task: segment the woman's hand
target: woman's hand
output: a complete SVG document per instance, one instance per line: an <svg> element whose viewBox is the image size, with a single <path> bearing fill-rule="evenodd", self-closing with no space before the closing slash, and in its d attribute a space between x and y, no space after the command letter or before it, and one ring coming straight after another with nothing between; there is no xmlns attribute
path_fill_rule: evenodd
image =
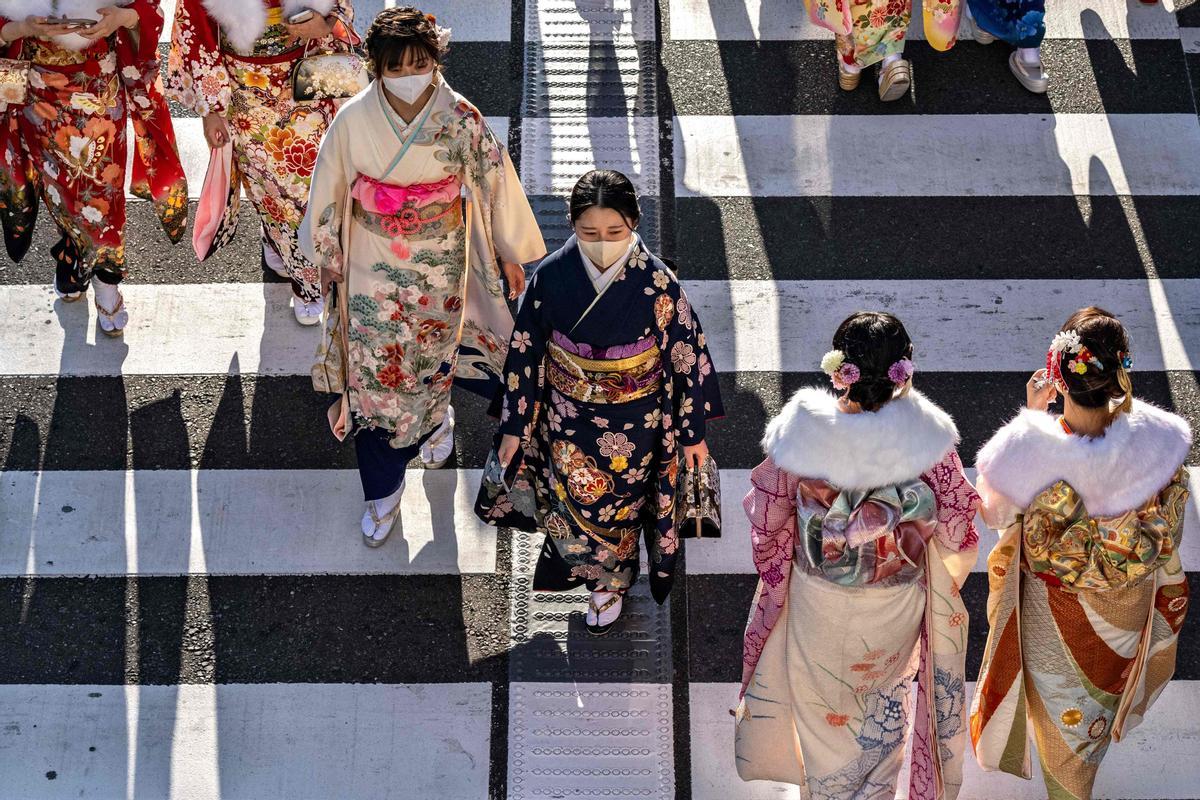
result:
<svg viewBox="0 0 1200 800"><path fill-rule="evenodd" d="M1049 378L1046 369L1040 369L1032 375L1026 386L1027 393L1026 406L1033 410L1046 411L1048 407L1057 397L1057 389Z"/></svg>
<svg viewBox="0 0 1200 800"><path fill-rule="evenodd" d="M137 27L140 21L138 13L133 9L114 6L109 6L98 9L100 17L96 24L78 31L79 35L92 41L106 38L122 28L132 29Z"/></svg>
<svg viewBox="0 0 1200 800"><path fill-rule="evenodd" d="M210 148L215 149L221 148L230 141L230 134L227 121L220 113L211 113L203 117L203 130L205 138Z"/></svg>
<svg viewBox="0 0 1200 800"><path fill-rule="evenodd" d="M683 447L685 461L687 464L698 467L706 460L709 455L709 451L705 440L693 445Z"/></svg>
<svg viewBox="0 0 1200 800"><path fill-rule="evenodd" d="M516 454L520 446L520 438L514 435L504 435L499 446L497 453L501 467L506 469L512 461Z"/></svg>
<svg viewBox="0 0 1200 800"><path fill-rule="evenodd" d="M333 32L333 24L326 18L314 13L312 17L305 22L297 24L284 24L285 30L298 42L305 42L325 38Z"/></svg>
<svg viewBox="0 0 1200 800"><path fill-rule="evenodd" d="M35 38L48 39L52 37L64 35L74 32L72 28L64 25L48 22L46 17L38 16L29 16L22 22L13 21L6 25L0 34L6 42L12 42L24 38Z"/></svg>
<svg viewBox="0 0 1200 800"><path fill-rule="evenodd" d="M526 281L523 267L519 264L502 262L502 270L509 287L508 299L515 300L524 290Z"/></svg>

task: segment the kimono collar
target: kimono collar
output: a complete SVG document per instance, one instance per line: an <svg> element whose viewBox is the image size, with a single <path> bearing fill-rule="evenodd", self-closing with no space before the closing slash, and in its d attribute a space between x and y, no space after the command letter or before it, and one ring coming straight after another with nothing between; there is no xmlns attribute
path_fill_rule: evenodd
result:
<svg viewBox="0 0 1200 800"><path fill-rule="evenodd" d="M1091 438L1066 434L1054 414L1026 409L994 435L978 454L975 465L990 487L1023 509L1027 507L1039 493L1062 479L1078 493L1091 514L1108 517L1136 508L1157 495L1172 479L1189 454L1192 441L1189 425L1178 416L1136 399L1130 412L1116 417L1103 437Z"/></svg>
<svg viewBox="0 0 1200 800"><path fill-rule="evenodd" d="M226 39L238 52L247 53L251 51L255 43L267 29L268 13L265 0L201 0L201 4L212 19L217 22ZM333 11L336 4L335 0L281 0L282 13L285 20L305 9L310 9L322 16L327 16Z"/></svg>
<svg viewBox="0 0 1200 800"><path fill-rule="evenodd" d="M851 414L839 411L837 396L823 389L807 388L798 391L779 414L768 425L762 441L763 448L776 465L798 477L822 479L842 490L864 490L893 485L918 477L940 462L957 443L958 434L954 421L947 413L915 389L889 402L877 411Z"/></svg>

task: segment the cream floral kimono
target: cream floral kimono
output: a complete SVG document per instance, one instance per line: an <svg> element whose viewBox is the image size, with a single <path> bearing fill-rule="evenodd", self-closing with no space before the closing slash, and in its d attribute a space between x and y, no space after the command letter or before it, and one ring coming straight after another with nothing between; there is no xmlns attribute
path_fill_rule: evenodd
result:
<svg viewBox="0 0 1200 800"><path fill-rule="evenodd" d="M512 325L501 282L500 262L527 263L545 255L544 242L512 162L478 110L437 75L433 97L409 125L392 110L378 81L343 106L321 146L300 238L305 253L321 268L324 279L345 280L349 308L348 405L356 426L391 431L391 447L408 448L443 422L454 381L490 398L503 366Z"/></svg>

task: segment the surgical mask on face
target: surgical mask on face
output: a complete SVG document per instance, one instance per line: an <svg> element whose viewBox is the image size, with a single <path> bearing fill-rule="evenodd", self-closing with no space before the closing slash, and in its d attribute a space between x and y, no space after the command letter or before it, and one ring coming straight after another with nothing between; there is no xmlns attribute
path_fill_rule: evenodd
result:
<svg viewBox="0 0 1200 800"><path fill-rule="evenodd" d="M405 76L383 76L381 79L386 89L395 96L407 104L413 104L432 83L433 75L432 71L424 74Z"/></svg>
<svg viewBox="0 0 1200 800"><path fill-rule="evenodd" d="M615 241L578 241L580 249L587 258L600 269L606 269L614 264L629 248L631 241L632 233L624 239Z"/></svg>

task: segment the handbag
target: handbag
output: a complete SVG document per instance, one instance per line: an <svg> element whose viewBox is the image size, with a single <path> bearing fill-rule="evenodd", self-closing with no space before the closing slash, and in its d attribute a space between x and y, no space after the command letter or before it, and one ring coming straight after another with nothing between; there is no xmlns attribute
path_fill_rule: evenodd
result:
<svg viewBox="0 0 1200 800"><path fill-rule="evenodd" d="M300 103L351 98L368 86L370 79L364 60L360 54L348 46L343 52L331 51L308 55L309 42L305 46L304 53L293 67L290 78L293 100Z"/></svg>
<svg viewBox="0 0 1200 800"><path fill-rule="evenodd" d="M677 491L681 495L676 502L676 529L681 538L717 538L721 536L721 509L719 472L715 460L709 455L699 467L692 465L684 456L680 469Z"/></svg>
<svg viewBox="0 0 1200 800"><path fill-rule="evenodd" d="M11 105L21 105L27 103L31 67L33 62L25 60L0 58L0 111Z"/></svg>

